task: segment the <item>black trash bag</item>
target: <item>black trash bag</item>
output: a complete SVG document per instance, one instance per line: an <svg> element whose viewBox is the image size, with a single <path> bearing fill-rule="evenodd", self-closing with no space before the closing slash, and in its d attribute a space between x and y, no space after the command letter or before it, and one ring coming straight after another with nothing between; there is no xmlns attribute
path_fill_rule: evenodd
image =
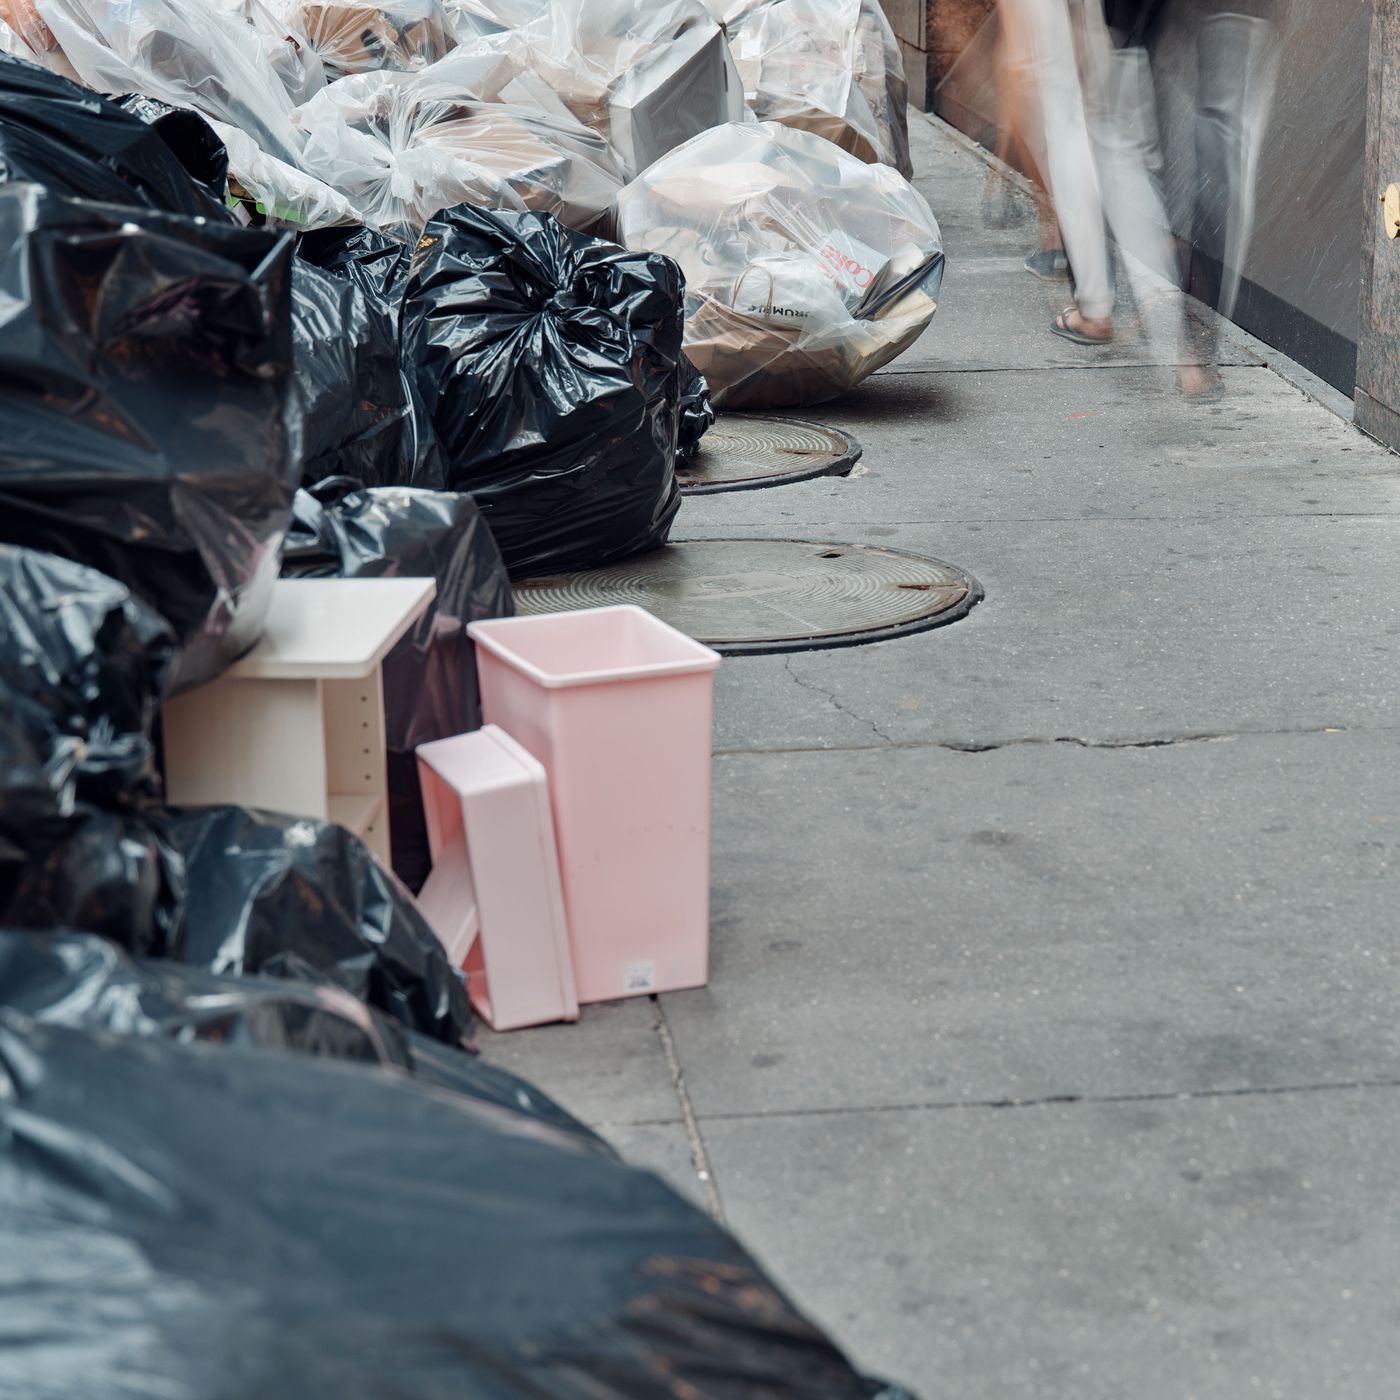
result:
<svg viewBox="0 0 1400 1400"><path fill-rule="evenodd" d="M172 623L183 649L168 683L171 692L211 679L257 640L271 596L297 478L296 421L291 382L290 238L267 232L156 212L66 199L23 183L0 187L0 245L8 249L0 280L0 538L84 561L128 586Z"/></svg>
<svg viewBox="0 0 1400 1400"><path fill-rule="evenodd" d="M528 1081L486 1061L470 1047L455 1048L413 1032L404 1032L411 1056L411 1067L414 1078L420 1082L489 1103L546 1123L609 1153L614 1152L594 1132Z"/></svg>
<svg viewBox="0 0 1400 1400"><path fill-rule="evenodd" d="M175 639L167 623L116 581L82 565L45 553L0 545L0 920L37 927L80 920L91 929L170 933L178 923L180 872L141 811L160 796L152 736L160 694L175 653Z"/></svg>
<svg viewBox="0 0 1400 1400"><path fill-rule="evenodd" d="M63 929L39 932L0 929L0 1004L44 1023L107 1030L116 1034L252 1046L410 1069L410 1053L393 1026L336 986L267 978L226 978L198 969L161 961L134 962L108 939Z"/></svg>
<svg viewBox="0 0 1400 1400"><path fill-rule="evenodd" d="M434 603L385 659L383 673L392 859L394 870L415 894L432 869L415 752L420 744L474 730L482 724L474 652L465 627L473 621L514 615L513 593L495 542L470 495L400 487L366 489L346 478L333 478L297 495L283 559L284 577L434 577L438 585Z"/></svg>
<svg viewBox="0 0 1400 1400"><path fill-rule="evenodd" d="M464 979L402 885L377 862L358 837L331 823L224 806L163 813L156 823L161 838L177 853L183 867L185 890L183 932L175 941L145 946L126 944L136 955L173 958L220 974L328 978L364 1002L416 1031L454 1045L469 1039L474 1023Z"/></svg>
<svg viewBox="0 0 1400 1400"><path fill-rule="evenodd" d="M172 849L149 812L109 812L80 804L70 820L41 840L23 844L0 839L0 922L34 930L75 924L130 945L163 946L180 938L184 904L184 865L178 853Z"/></svg>
<svg viewBox="0 0 1400 1400"><path fill-rule="evenodd" d="M256 973L310 983L331 982L405 1026L455 1046L469 1037L474 1023L462 976L451 965L408 894L352 834L332 824L224 807L170 811L108 812L82 807L48 839L24 846L0 834L0 923L29 930L72 926L96 932L140 956L172 959L226 974Z"/></svg>
<svg viewBox="0 0 1400 1400"><path fill-rule="evenodd" d="M412 1396L414 1400L695 1396L784 1400L852 1400L872 1394L833 1344L795 1309L724 1229L653 1176L535 1120L376 1069L234 1045L188 1044L49 1025L0 1011L0 1257L23 1288L9 1291L0 1391L34 1400L150 1395L182 1400L255 1395L267 1400Z"/></svg>
<svg viewBox="0 0 1400 1400"><path fill-rule="evenodd" d="M168 624L122 584L82 564L35 550L0 544L0 790L0 830L22 842L54 820L65 821L81 802L108 808L129 807L159 795L152 738L160 696L175 653L175 639Z"/></svg>
<svg viewBox="0 0 1400 1400"><path fill-rule="evenodd" d="M166 138L165 119L154 129L137 114L65 78L23 60L0 53L0 183L37 182L57 194L226 221L230 218L221 197L192 178ZM180 148L193 150L196 122L221 153L222 145L201 117L185 112L178 122ZM204 170L211 170L212 149L206 147Z"/></svg>
<svg viewBox="0 0 1400 1400"><path fill-rule="evenodd" d="M297 259L354 286L364 300L366 320L388 326L397 357L402 297L409 273L411 248L367 227L338 227L304 232L297 241ZM397 364L400 386L397 401L403 405L395 456L377 436L373 442L385 451L355 453L355 460L345 459L338 465L324 457L318 464L328 468L319 475L349 474L365 485L440 484L446 479L446 466L415 378ZM390 397L385 366L382 381L377 374L373 382L386 384L376 395L382 401ZM307 482L320 479L310 467L302 474Z"/></svg>
<svg viewBox="0 0 1400 1400"><path fill-rule="evenodd" d="M401 350L430 413L448 462L445 480L417 483L471 492L481 507L513 578L597 566L664 544L680 501L675 479L684 289L678 265L659 255L635 253L565 228L550 215L481 210L462 205L430 222L414 253L401 316Z"/></svg>
<svg viewBox="0 0 1400 1400"><path fill-rule="evenodd" d="M155 131L190 178L227 221L235 221L228 205L228 154L222 141L209 123L195 110L175 106L155 98L134 94L119 99L122 109L136 117Z"/></svg>
<svg viewBox="0 0 1400 1400"><path fill-rule="evenodd" d="M366 226L325 228L302 233L297 240L297 256L325 270L352 281L364 291L382 299L395 308L399 307L411 268L412 247Z"/></svg>
<svg viewBox="0 0 1400 1400"><path fill-rule="evenodd" d="M66 929L38 932L0 929L0 1004L43 1023L106 1030L116 1034L256 1047L334 1059L351 1060L411 1074L420 1081L551 1124L605 1151L611 1151L593 1132L525 1080L482 1061L474 1050L454 1048L414 1033L369 1008L334 983L312 977L297 981L267 977L230 977L162 960L135 961L107 939Z"/></svg>
<svg viewBox="0 0 1400 1400"><path fill-rule="evenodd" d="M679 395L679 414L676 464L679 471L694 465L702 438L716 420L716 413L711 401L708 385L703 376L683 354Z"/></svg>
<svg viewBox="0 0 1400 1400"><path fill-rule="evenodd" d="M298 257L293 262L292 301L296 380L302 419L300 479L306 486L331 475L346 474L372 481L395 479L405 454L411 454L414 428L406 382L400 366L396 311L387 303L366 293L353 282L333 275Z"/></svg>

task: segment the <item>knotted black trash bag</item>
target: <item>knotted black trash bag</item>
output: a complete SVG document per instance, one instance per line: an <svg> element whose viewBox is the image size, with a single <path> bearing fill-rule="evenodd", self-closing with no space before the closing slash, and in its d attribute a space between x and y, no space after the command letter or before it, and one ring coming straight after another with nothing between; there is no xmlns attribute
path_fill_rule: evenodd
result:
<svg viewBox="0 0 1400 1400"><path fill-rule="evenodd" d="M183 646L168 685L171 692L211 678L257 640L270 599L297 478L297 417L291 395L290 239L274 233L188 217L62 198L29 183L0 187L0 362L0 539L66 555L123 582L171 622Z"/></svg>
<svg viewBox="0 0 1400 1400"><path fill-rule="evenodd" d="M365 488L347 478L332 478L297 494L283 561L283 574L300 577L433 577L437 583L436 599L385 659L383 677L392 860L395 871L415 893L427 879L431 865L415 752L417 745L475 730L482 723L474 651L466 630L468 622L514 614L512 591L496 544L470 495L405 487Z"/></svg>
<svg viewBox="0 0 1400 1400"><path fill-rule="evenodd" d="M35 64L0 53L0 183L35 182L56 194L229 221L221 191L228 168L222 145L199 115L145 99L132 99L130 110Z"/></svg>
<svg viewBox="0 0 1400 1400"><path fill-rule="evenodd" d="M234 1040L162 1038L40 1022L16 1010L0 1010L0 1253L5 1276L24 1283L8 1290L0 1392L40 1400L89 1395L205 1400L215 1397L459 1400L463 1397L646 1400L685 1395L721 1400L858 1400L876 1393L815 1326L803 1318L731 1235L654 1176L627 1166L592 1140L500 1105L428 1085L381 1066L309 1057Z"/></svg>
<svg viewBox="0 0 1400 1400"><path fill-rule="evenodd" d="M471 492L483 512L513 577L600 566L664 543L680 501L673 474L677 449L684 287L678 267L665 257L636 253L565 228L550 215L480 210L463 205L430 222L412 257L401 313L402 354L430 414L446 459L445 478L418 483Z"/></svg>

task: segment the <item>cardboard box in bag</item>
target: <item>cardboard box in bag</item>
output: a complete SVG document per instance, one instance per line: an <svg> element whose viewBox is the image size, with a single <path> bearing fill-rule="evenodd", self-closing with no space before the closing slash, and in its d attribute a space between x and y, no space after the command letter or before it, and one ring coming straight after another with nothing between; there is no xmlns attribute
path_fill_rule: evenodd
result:
<svg viewBox="0 0 1400 1400"><path fill-rule="evenodd" d="M694 26L670 42L651 51L646 60L630 68L616 81L607 97L607 114L611 143L629 174L639 173L669 151L700 132L731 121L741 120L744 114L742 88L723 32L714 26Z"/></svg>
<svg viewBox="0 0 1400 1400"><path fill-rule="evenodd" d="M368 72L384 68L405 70L430 64L448 52L454 42L430 6L414 17L395 16L395 11L370 5L338 3L334 0L305 0L295 18L298 26L331 69L343 74Z"/></svg>

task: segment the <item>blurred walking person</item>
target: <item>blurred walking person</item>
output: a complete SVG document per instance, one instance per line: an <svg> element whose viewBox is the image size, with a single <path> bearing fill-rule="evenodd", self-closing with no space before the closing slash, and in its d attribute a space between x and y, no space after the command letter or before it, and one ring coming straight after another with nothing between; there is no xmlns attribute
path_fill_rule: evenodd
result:
<svg viewBox="0 0 1400 1400"><path fill-rule="evenodd" d="M1259 158L1274 99L1280 54L1279 29L1270 12L1279 7L1274 0L1179 0L1196 39L1195 89L1193 94L1195 175L1191 242L1205 255L1192 259L1189 287L1193 295L1228 319L1233 319L1254 229Z"/></svg>
<svg viewBox="0 0 1400 1400"><path fill-rule="evenodd" d="M1025 136L1051 197L1075 281L1075 302L1054 317L1051 330L1076 344L1099 347L1113 341L1116 300L1108 233L1130 257L1123 259L1147 335L1168 362L1182 365L1177 378L1186 392L1201 392L1203 375L1197 367L1184 366L1185 327L1179 294L1177 261L1165 210L1150 169L1157 162L1155 113L1145 50L1117 47L1105 19L1102 0L1000 0L1008 80L1026 98L1030 115Z"/></svg>

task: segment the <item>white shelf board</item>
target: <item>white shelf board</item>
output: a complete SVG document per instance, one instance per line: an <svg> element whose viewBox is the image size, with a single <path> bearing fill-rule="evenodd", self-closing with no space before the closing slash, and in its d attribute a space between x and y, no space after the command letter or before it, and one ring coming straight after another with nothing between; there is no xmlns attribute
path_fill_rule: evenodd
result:
<svg viewBox="0 0 1400 1400"><path fill-rule="evenodd" d="M429 606L436 593L435 579L278 579L262 637L256 646L225 673L226 679L362 679L374 673L390 650Z"/></svg>

